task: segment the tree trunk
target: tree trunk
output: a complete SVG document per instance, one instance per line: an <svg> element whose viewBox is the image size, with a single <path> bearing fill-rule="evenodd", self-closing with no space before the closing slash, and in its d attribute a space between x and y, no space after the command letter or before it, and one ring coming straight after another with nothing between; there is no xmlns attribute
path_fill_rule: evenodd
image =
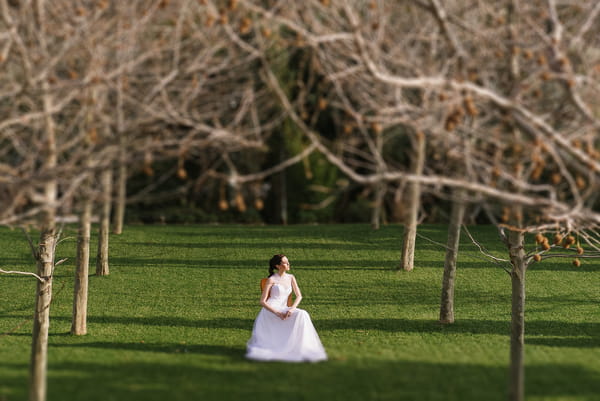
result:
<svg viewBox="0 0 600 401"><path fill-rule="evenodd" d="M512 291L511 331L510 354L509 395L509 401L524 401L524 332L525 290L526 258L523 246L524 242L524 233L516 231L509 231L508 238L508 242L512 269L511 273Z"/></svg>
<svg viewBox="0 0 600 401"><path fill-rule="evenodd" d="M120 151L121 154L119 163L118 174L116 185L116 193L115 212L113 218L113 234L121 234L123 230L123 223L125 214L126 202L127 174L126 160L124 160L126 154L125 143L120 143L121 148Z"/></svg>
<svg viewBox="0 0 600 401"><path fill-rule="evenodd" d="M90 253L91 212L92 208L92 203L90 199L84 200L83 209L80 218L77 246L77 255L74 288L73 313L72 319L71 334L76 335L85 335L87 332L87 312L88 290L89 259Z"/></svg>
<svg viewBox="0 0 600 401"><path fill-rule="evenodd" d="M374 197L374 206L372 210L371 223L372 229L379 230L382 218L383 208L383 202L386 189L385 185L382 183L378 183L375 190Z"/></svg>
<svg viewBox="0 0 600 401"><path fill-rule="evenodd" d="M407 202L408 201L406 221L404 227L401 262L401 268L406 271L412 271L414 267L414 253L416 238L418 218L418 213L420 205L421 188L419 182L410 182L408 186ZM412 164L412 173L416 175L421 175L424 167L425 151L425 137L423 133L419 132L416 136L416 141L415 152Z"/></svg>
<svg viewBox="0 0 600 401"><path fill-rule="evenodd" d="M47 357L50 308L50 304L52 297L52 273L54 265L54 254L55 232L54 223L42 229L38 246L37 274L45 281L42 282L38 281L36 291L36 302L33 325L32 336L32 345L30 365L30 376L29 401L45 401L47 389Z"/></svg>
<svg viewBox="0 0 600 401"><path fill-rule="evenodd" d="M35 257L37 262L37 273L41 280L37 282L35 307L32 334L32 343L30 363L29 392L29 401L45 401L47 392L47 364L48 336L50 321L50 305L52 298L52 277L54 268L56 233L56 204L58 193L58 186L56 180L51 178L44 184L44 201L39 242ZM45 115L46 155L44 162L44 169L52 174L57 164L56 128L51 112L53 102L47 82L43 82L43 88L47 94L43 98L43 104ZM39 11L43 14L43 3L38 3ZM43 20L42 14L39 19Z"/></svg>
<svg viewBox="0 0 600 401"><path fill-rule="evenodd" d="M447 249L445 259L441 298L440 315L440 323L447 324L454 323L454 292L456 269L456 262L459 249L460 233L466 207L466 202L461 198L464 192L460 190L455 190L455 198L452 204L452 208L448 230Z"/></svg>
<svg viewBox="0 0 600 401"><path fill-rule="evenodd" d="M373 229L377 230L380 228L381 218L382 220L383 203L385 192L387 188L385 182L379 182L375 185L374 192L373 207L372 211L371 220L371 225ZM377 129L374 133L374 140L375 146L379 155L378 162L378 172L381 173L385 167L381 160L381 156L383 149L383 138L381 130Z"/></svg>
<svg viewBox="0 0 600 401"><path fill-rule="evenodd" d="M117 133L119 137L119 151L118 172L116 194L116 200L113 227L113 233L117 234L121 234L123 229L123 222L125 213L126 199L127 171L127 142L125 132L123 101L123 77L119 77L117 83L117 107L116 111L117 117ZM124 64L124 59L123 51L119 49L118 54L119 63ZM118 29L122 32L122 19L119 19ZM132 44L128 41L126 46L128 47Z"/></svg>
<svg viewBox="0 0 600 401"><path fill-rule="evenodd" d="M279 184L280 186L278 194L280 216L279 217L282 225L288 225L288 210L287 187L286 170L284 170L279 173ZM285 147L282 145L280 148L280 162L284 161L286 157ZM285 139L282 140L285 141Z"/></svg>
<svg viewBox="0 0 600 401"><path fill-rule="evenodd" d="M112 170L108 168L101 173L101 184L103 192L102 207L99 230L98 241L98 245L96 265L96 275L100 276L109 275L109 269L108 257L109 253L109 235L112 192Z"/></svg>

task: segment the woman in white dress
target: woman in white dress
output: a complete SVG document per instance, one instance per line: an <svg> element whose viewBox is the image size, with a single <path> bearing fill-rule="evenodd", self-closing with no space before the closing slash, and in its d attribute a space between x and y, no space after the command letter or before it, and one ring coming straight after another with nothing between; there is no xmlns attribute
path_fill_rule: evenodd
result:
<svg viewBox="0 0 600 401"><path fill-rule="evenodd" d="M292 274L286 273L291 269L287 256L279 254L272 257L270 261L269 276L263 289L260 301L262 307L254 323L252 335L247 344L247 358L252 360L298 362L307 361L314 362L326 360L327 355L307 311L296 308L302 299L301 293L295 278ZM293 289L295 300L291 306L287 306L287 300Z"/></svg>

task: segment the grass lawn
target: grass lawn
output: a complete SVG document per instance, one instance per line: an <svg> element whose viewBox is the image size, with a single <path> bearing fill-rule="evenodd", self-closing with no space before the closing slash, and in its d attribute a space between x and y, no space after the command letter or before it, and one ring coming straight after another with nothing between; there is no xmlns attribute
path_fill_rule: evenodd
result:
<svg viewBox="0 0 600 401"><path fill-rule="evenodd" d="M79 337L69 335L76 238L72 228L66 231L56 256L70 259L56 269L49 344L48 401L170 400L233 400L246 401L269 400L361 400L505 400L507 392L511 279L502 269L482 258L474 246L463 236L456 281L456 324L446 327L437 323L443 266L444 250L423 238L418 238L414 272L397 272L402 226L390 225L374 232L368 225L319 225L311 226L129 226L122 235L111 237L111 274L107 277L90 276L88 335ZM564 259L549 259L531 267L527 279L526 334L526 400L600 401L600 261L587 261L577 269ZM254 319L259 310L259 280L266 275L269 258L277 252L288 255L305 298L300 307L308 311L331 359L318 364L262 363L248 361L243 357ZM26 276L0 275L0 401L27 400L28 368L35 280ZM34 271L33 263L22 232L1 228L0 233L0 269ZM492 226L471 227L471 231L494 255L507 256ZM420 226L420 234L439 242L445 242L445 226Z"/></svg>

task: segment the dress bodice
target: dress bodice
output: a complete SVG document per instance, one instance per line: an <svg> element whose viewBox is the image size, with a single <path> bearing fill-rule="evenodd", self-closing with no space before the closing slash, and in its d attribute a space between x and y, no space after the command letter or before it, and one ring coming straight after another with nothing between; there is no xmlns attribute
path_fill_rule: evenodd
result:
<svg viewBox="0 0 600 401"><path fill-rule="evenodd" d="M268 302L273 305L279 305L281 306L286 305L288 297L291 294L292 290L291 286L287 286L283 284L276 283L271 286L270 292L270 296Z"/></svg>

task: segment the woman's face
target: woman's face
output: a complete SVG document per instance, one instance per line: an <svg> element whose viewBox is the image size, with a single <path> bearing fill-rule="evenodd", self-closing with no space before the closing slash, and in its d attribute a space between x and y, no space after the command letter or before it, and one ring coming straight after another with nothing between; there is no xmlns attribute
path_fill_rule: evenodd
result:
<svg viewBox="0 0 600 401"><path fill-rule="evenodd" d="M283 257L279 265L277 265L279 269L279 271L283 271L283 272L291 270L290 269L290 264L287 257Z"/></svg>

